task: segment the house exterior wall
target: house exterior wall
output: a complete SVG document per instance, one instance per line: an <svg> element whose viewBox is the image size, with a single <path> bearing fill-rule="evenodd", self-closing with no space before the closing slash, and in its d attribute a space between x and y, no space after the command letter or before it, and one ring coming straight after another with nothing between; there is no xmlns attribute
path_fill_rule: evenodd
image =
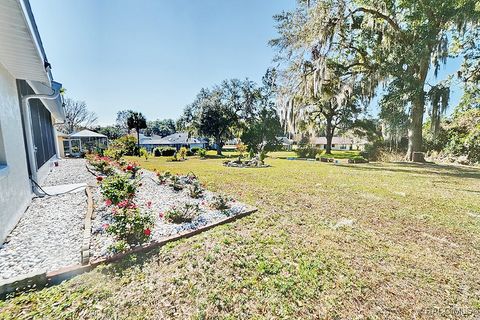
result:
<svg viewBox="0 0 480 320"><path fill-rule="evenodd" d="M4 159L1 164L0 175L0 244L16 224L26 209L32 198L32 194L28 176L27 158L24 144L22 120L16 82L12 75L0 64L0 128L1 132L0 136L3 146Z"/></svg>

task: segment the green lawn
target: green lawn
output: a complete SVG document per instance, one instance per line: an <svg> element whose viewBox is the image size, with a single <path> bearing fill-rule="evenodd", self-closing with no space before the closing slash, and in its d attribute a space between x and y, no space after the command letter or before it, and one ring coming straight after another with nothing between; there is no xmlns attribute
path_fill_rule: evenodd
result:
<svg viewBox="0 0 480 320"><path fill-rule="evenodd" d="M181 173L194 172L213 190L226 192L259 208L257 213L186 240L179 241L144 255L133 255L119 263L97 269L54 287L28 294L0 303L0 318L25 319L36 318L173 319L306 319L406 319L473 318L480 315L480 282L478 276L480 261L480 170L466 167L405 164L387 164L337 165L328 163L266 159L273 167L246 169L222 167L222 159L206 159L191 158L183 162L165 162L165 158L152 158L147 161L139 160L145 167Z"/></svg>

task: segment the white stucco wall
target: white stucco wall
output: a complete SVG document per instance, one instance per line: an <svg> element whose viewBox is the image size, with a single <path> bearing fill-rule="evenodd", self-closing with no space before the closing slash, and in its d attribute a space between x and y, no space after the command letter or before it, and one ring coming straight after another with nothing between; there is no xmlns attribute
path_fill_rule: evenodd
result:
<svg viewBox="0 0 480 320"><path fill-rule="evenodd" d="M0 245L16 224L26 209L31 200L32 195L29 180L22 128L21 116L15 79L8 72L0 63L0 129L2 133L0 136L3 140L7 168L2 170L4 174L0 174Z"/></svg>

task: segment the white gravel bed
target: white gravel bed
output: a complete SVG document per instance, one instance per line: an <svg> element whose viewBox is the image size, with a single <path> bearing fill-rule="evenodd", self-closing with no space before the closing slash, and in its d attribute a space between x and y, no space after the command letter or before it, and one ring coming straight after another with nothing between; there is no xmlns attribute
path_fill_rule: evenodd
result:
<svg viewBox="0 0 480 320"><path fill-rule="evenodd" d="M235 215L245 211L247 207L246 205L235 201L230 203L231 208L223 212L210 208L209 203L215 194L206 190L203 197L198 199L194 199L190 197L187 190L175 191L169 185L160 185L156 183L158 180L154 172L146 170L142 170L142 185L138 188L134 201L143 210L150 210L152 211L156 218L156 222L152 232L151 240L160 240L163 238L177 234L183 231L194 230L229 216ZM110 208L104 205L104 200L100 192L100 188L97 188L94 197L96 201L95 214L95 218L92 222L92 234L91 248L94 258L110 255L109 246L114 243L114 239L110 235L106 233L103 226L111 223L112 212ZM169 223L159 216L173 206L179 206L185 203L198 203L201 210L200 215L190 223L185 223L179 224ZM151 208L147 209L146 203L151 201Z"/></svg>
<svg viewBox="0 0 480 320"><path fill-rule="evenodd" d="M15 228L0 247L0 279L5 279L38 271L42 272L56 270L62 267L80 263L80 253L83 236L83 227L87 204L85 191L49 197L34 198L26 211ZM69 160L60 160L59 166L54 168L44 182L49 185L77 183L96 179L85 169L85 161L81 159Z"/></svg>
<svg viewBox="0 0 480 320"><path fill-rule="evenodd" d="M81 158L77 159L64 159L58 160L58 167L53 167L51 171L45 179L42 184L42 186L50 186L70 184L81 183L94 184L96 180L92 174L86 170L86 160Z"/></svg>

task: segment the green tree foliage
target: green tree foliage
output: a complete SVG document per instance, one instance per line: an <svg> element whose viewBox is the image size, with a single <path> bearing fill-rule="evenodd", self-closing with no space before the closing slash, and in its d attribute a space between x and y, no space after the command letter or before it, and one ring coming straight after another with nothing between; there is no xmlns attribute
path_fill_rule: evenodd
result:
<svg viewBox="0 0 480 320"><path fill-rule="evenodd" d="M248 146L248 151L252 150L256 153L262 153L274 150L279 144L277 137L282 133L282 129L279 117L275 109L266 107L263 107L257 114L254 119L251 119L248 126L244 130L241 136L241 141Z"/></svg>
<svg viewBox="0 0 480 320"><path fill-rule="evenodd" d="M176 132L176 125L174 121L175 120L170 119L158 120L159 119L152 121L147 121L147 127L144 131L146 135L158 135L162 137L163 137L167 136Z"/></svg>
<svg viewBox="0 0 480 320"><path fill-rule="evenodd" d="M248 80L241 81L237 79L223 81L220 85L215 86L211 89L202 89L195 99L194 102L186 107L183 114L177 122L177 127L188 132L212 138L217 146L217 154L221 155L223 145L226 140L239 135L245 127L255 116L261 102L261 93L259 88L252 81Z"/></svg>
<svg viewBox="0 0 480 320"><path fill-rule="evenodd" d="M103 134L107 136L109 140L114 140L120 138L123 134L122 130L119 128L115 126L107 126L101 127L103 126L99 126L95 128L95 131L101 134Z"/></svg>
<svg viewBox="0 0 480 320"><path fill-rule="evenodd" d="M379 84L383 83L389 94L389 98L404 102L403 107L409 110L408 145L407 158L411 160L413 152L421 151L423 118L428 97L426 93L426 76L433 67L435 75L449 55L449 39L453 36L461 37L472 25L477 25L480 19L479 8L477 0L302 0L294 11L284 13L275 17L280 35L278 39L272 40L272 44L278 47L283 55L290 63L287 72L298 73L302 76L311 74L314 92L321 91L324 84L328 85L327 70L332 61L340 60L339 66L345 72L340 76L351 75L360 86L360 94L367 98L371 98ZM432 104L432 112L434 116L441 115L442 103L439 99L440 103Z"/></svg>
<svg viewBox="0 0 480 320"><path fill-rule="evenodd" d="M147 128L146 118L144 117L142 113L138 112L130 112L129 116L127 118L127 126L129 130L134 129L136 130L137 136L137 142L139 149L140 147L140 141L139 137L140 133L140 130L143 129Z"/></svg>

